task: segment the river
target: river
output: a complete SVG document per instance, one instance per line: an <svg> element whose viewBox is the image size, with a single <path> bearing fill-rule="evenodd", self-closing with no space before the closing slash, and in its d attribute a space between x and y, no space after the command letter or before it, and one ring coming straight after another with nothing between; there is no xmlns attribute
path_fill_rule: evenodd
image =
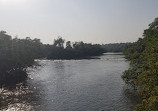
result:
<svg viewBox="0 0 158 111"><path fill-rule="evenodd" d="M28 70L30 78L32 78L27 81L27 85L31 88L33 92L29 94L27 94L23 100L32 106L35 111L132 111L134 104L134 99L132 96L132 94L125 84L121 78L122 73L129 68L129 62L125 60L124 55L116 53L108 53L98 57L100 59L94 59L72 60L56 60L52 61L46 60L40 60L36 61L42 66L36 66L36 68L29 68Z"/></svg>

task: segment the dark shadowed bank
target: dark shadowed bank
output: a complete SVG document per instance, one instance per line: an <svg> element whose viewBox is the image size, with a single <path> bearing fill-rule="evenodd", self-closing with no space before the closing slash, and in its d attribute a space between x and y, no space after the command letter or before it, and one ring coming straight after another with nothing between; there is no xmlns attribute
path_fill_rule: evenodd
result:
<svg viewBox="0 0 158 111"><path fill-rule="evenodd" d="M1 31L0 34L0 77L0 84L1 88L3 86L14 85L17 83L24 81L27 77L26 68L30 66L34 63L34 59L43 57L41 50L43 49L42 44L39 39L37 39L31 40L31 39L27 37L26 39L20 39L16 38L12 39L13 38L9 35L7 35L5 31Z"/></svg>

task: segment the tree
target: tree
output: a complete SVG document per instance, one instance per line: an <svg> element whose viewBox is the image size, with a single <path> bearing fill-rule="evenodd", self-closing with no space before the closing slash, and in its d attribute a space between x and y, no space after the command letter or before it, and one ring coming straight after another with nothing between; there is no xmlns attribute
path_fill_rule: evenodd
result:
<svg viewBox="0 0 158 111"><path fill-rule="evenodd" d="M71 42L72 41L67 41L66 44L66 49L72 49Z"/></svg>
<svg viewBox="0 0 158 111"><path fill-rule="evenodd" d="M43 51L44 47L42 43L41 43L39 39L35 39L33 40L28 37L25 39L20 39L16 38L12 39L13 38L4 31L1 31L0 34L0 71L0 86L10 84L10 85L14 84L13 85L19 82L24 81L27 77L26 68L30 66L34 63L34 59L36 59L44 57L44 55Z"/></svg>
<svg viewBox="0 0 158 111"><path fill-rule="evenodd" d="M58 39L54 40L54 46L56 47L63 48L64 47L64 43L65 41L66 40L62 39L62 37L58 37Z"/></svg>
<svg viewBox="0 0 158 111"><path fill-rule="evenodd" d="M141 100L142 100L140 104L138 104L135 110L138 111L158 111L158 18L156 18L149 26L149 28L145 30L143 35L144 37L145 38L141 38L136 42L126 47L125 52L126 58L130 60L131 61L131 65L129 69L126 71L124 73L122 77L125 81L126 83L130 84L138 89L137 92L138 95L141 96Z"/></svg>

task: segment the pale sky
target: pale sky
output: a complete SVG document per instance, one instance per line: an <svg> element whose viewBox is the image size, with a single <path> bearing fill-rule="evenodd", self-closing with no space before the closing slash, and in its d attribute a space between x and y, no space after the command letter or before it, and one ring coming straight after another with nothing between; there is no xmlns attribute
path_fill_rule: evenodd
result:
<svg viewBox="0 0 158 111"><path fill-rule="evenodd" d="M32 38L39 38L43 42L52 44L54 39L61 35L65 40L75 41L81 41L93 43L105 43L128 42L132 42L136 41L140 37L142 37L143 30L147 28L149 23L151 23L158 15L158 0L0 0L0 30L5 30L9 34L15 37L17 34L19 38L31 37Z"/></svg>

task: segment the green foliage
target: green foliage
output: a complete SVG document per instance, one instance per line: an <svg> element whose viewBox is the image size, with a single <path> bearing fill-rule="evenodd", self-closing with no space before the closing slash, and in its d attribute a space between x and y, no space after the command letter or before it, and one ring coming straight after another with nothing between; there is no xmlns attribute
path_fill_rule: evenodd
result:
<svg viewBox="0 0 158 111"><path fill-rule="evenodd" d="M50 52L47 57L49 59L80 59L87 58L91 56L95 56L100 55L104 52L102 47L100 45L96 44L92 45L94 44L90 44L81 42L76 42L72 44L70 43L72 42L68 41L66 42L66 46L64 49L64 45L65 41L64 43L65 39L64 41L61 37L56 40L54 40L54 43L52 47L51 45Z"/></svg>
<svg viewBox="0 0 158 111"><path fill-rule="evenodd" d="M35 39L31 40L28 36L26 39L20 39L16 38L12 39L12 37L8 35L7 35L5 31L1 31L0 34L0 86L10 84L8 85L12 85L22 81L26 79L27 75L26 70L27 67L32 65L34 61L35 58L40 58L44 56L44 55L45 54L41 53L44 48L43 48L42 44L39 39Z"/></svg>
<svg viewBox="0 0 158 111"><path fill-rule="evenodd" d="M149 26L149 28L144 31L144 38L141 38L136 42L126 47L124 52L126 56L126 58L130 60L131 62L131 66L127 71L126 70L122 76L126 83L130 84L133 86L138 88L137 94L138 93L142 98L142 102L138 105L137 105L135 110L138 111L158 111L158 18L156 18L154 22L152 22Z"/></svg>
<svg viewBox="0 0 158 111"><path fill-rule="evenodd" d="M130 44L132 43L114 43L112 44L103 44L102 47L104 50L104 52L123 52L125 47Z"/></svg>

